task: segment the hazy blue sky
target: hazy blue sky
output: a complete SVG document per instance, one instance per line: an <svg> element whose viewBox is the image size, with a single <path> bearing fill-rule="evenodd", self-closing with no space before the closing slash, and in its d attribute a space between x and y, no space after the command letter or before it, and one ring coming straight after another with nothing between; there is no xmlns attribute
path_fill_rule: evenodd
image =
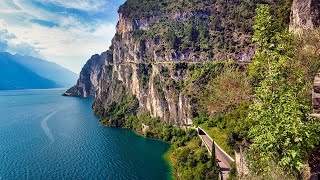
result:
<svg viewBox="0 0 320 180"><path fill-rule="evenodd" d="M79 74L82 67L89 58L94 54L103 52L109 47L112 38L115 32L115 28L118 18L117 9L126 0L2 0L0 4L0 51L7 51L14 54L18 53L22 55L29 55L38 57L55 62Z"/></svg>

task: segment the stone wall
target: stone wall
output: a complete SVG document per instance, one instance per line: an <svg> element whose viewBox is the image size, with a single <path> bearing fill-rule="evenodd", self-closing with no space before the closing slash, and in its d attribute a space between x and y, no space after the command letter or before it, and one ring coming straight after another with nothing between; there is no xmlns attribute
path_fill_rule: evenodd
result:
<svg viewBox="0 0 320 180"><path fill-rule="evenodd" d="M291 15L290 30L293 31L299 32L307 30L313 30L317 27L319 26L320 14L320 10L319 5L320 1L318 0L293 0L292 10Z"/></svg>
<svg viewBox="0 0 320 180"><path fill-rule="evenodd" d="M320 71L315 78L313 90L312 96L313 112L315 114L320 114Z"/></svg>

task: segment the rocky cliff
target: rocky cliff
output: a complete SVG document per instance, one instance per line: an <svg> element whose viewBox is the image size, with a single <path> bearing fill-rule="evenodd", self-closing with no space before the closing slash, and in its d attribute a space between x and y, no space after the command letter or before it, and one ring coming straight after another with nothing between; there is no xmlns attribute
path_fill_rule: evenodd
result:
<svg viewBox="0 0 320 180"><path fill-rule="evenodd" d="M103 116L111 104L115 102L125 94L136 97L139 102L139 112L147 111L154 117L158 117L166 122L182 125L192 124L192 112L193 100L184 91L184 87L193 85L187 83L193 72L189 70L189 66L209 61L224 60L231 60L239 62L249 62L255 51L255 47L251 42L254 11L258 4L253 1L247 2L229 2L212 0L206 1L185 1L167 0L163 1L129 0L119 8L119 19L116 32L109 50L101 55L94 55L84 67L80 75L77 85L68 90L65 95L92 97L96 98L93 107L96 114ZM276 4L274 0L271 5ZM243 11L240 15L238 11Z"/></svg>
<svg viewBox="0 0 320 180"><path fill-rule="evenodd" d="M312 30L313 30L320 25L320 1L318 0L293 0L292 8L291 12L292 12L291 16L290 29L291 31Z"/></svg>
<svg viewBox="0 0 320 180"><path fill-rule="evenodd" d="M100 55L97 54L92 56L83 67L76 85L71 88L66 92L65 91L64 95L69 96L73 96L90 97L94 98L95 97L100 93L101 87L100 85L101 81L102 68L106 60L107 56L107 52L105 52Z"/></svg>

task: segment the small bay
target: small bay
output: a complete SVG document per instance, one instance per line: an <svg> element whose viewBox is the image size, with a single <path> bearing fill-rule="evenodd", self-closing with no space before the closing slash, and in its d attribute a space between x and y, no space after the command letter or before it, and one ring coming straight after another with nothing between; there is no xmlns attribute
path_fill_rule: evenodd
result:
<svg viewBox="0 0 320 180"><path fill-rule="evenodd" d="M168 151L170 145L160 141L146 139L137 135L133 131L115 128L107 128L100 125L98 118L93 115L91 107L93 100L91 99L74 97L64 97L60 95L65 91L57 88L53 90L32 90L10 91L0 91L0 179L138 179L155 180L170 179L171 175L171 170L168 164L164 158L164 154Z"/></svg>

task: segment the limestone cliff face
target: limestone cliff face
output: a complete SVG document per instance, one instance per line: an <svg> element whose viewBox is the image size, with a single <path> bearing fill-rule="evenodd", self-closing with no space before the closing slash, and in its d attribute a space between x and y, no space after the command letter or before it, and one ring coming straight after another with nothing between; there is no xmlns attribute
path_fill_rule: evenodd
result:
<svg viewBox="0 0 320 180"><path fill-rule="evenodd" d="M179 60L190 56L190 54L177 56L174 52L166 54L162 56L158 56L154 47L160 42L148 41L137 42L132 36L132 31L137 30L147 30L149 26L158 22L158 18L154 17L144 20L136 20L126 19L120 12L117 28L117 32L112 41L112 45L108 51L111 55L107 57L106 52L100 55L94 55L87 63L82 70L77 84L66 92L65 95L89 97L94 97L95 101L93 106L95 113L101 115L109 107L111 103L116 101L124 94L133 95L139 100L140 112L149 111L152 117L160 117L163 121L181 125L187 125L192 124L190 112L191 105L187 97L181 92L173 88L162 86L169 80L180 79L187 78L182 74L178 74L173 65ZM150 62L150 58L146 58L146 53L154 59ZM166 75L160 73L163 69L167 70Z"/></svg>
<svg viewBox="0 0 320 180"><path fill-rule="evenodd" d="M67 91L65 95L89 97L96 98L93 106L95 113L103 116L103 114L113 102L116 102L124 94L135 96L139 100L140 112L150 112L151 116L158 117L165 122L182 125L188 125L192 124L191 109L192 104L190 98L181 91L177 86L177 82L188 78L186 74L176 69L175 64L180 62L193 63L200 63L215 60L203 52L187 49L179 52L172 49L163 50L167 44L166 34L162 34L158 37L146 38L137 37L137 33L148 33L157 28L164 28L156 26L161 22L166 23L171 22L173 23L186 22L190 19L199 18L209 18L212 12L200 10L202 11L179 12L171 13L161 16L152 16L139 19L129 17L125 17L121 10L119 13L119 21L117 25L116 34L112 41L112 45L108 51L100 55L94 55L87 63L82 70L80 77L76 85ZM249 61L254 53L254 48L249 48L239 53L233 57L239 61ZM218 60L220 55L224 57L226 54L214 55Z"/></svg>
<svg viewBox="0 0 320 180"><path fill-rule="evenodd" d="M318 0L293 0L292 10L291 15L290 30L293 31L309 30L313 30L320 25L320 1Z"/></svg>
<svg viewBox="0 0 320 180"><path fill-rule="evenodd" d="M92 56L87 62L84 67L83 67L76 85L69 89L64 95L74 96L89 97L96 97L98 93L99 95L100 89L101 75L102 71L102 67L105 62L107 55L106 51L100 55L97 54Z"/></svg>
<svg viewBox="0 0 320 180"><path fill-rule="evenodd" d="M159 62L149 63L145 62L142 56L143 51L140 46L136 44L130 35L125 33L117 35L124 36L120 39L114 38L112 43L113 59L107 59L102 71L100 85L101 90L97 94L95 102L93 106L95 112L99 114L107 109L111 103L117 101L123 94L127 94L135 96L139 100L140 112L150 112L151 116L160 118L165 122L183 125L192 124L190 112L190 103L182 92L163 86L168 79L175 78L184 78L183 76L173 75L177 72L173 69L174 62L167 62L163 63ZM165 68L168 69L168 75L161 74L161 69ZM150 42L145 46L152 47L153 42ZM120 33L120 28L116 30Z"/></svg>
<svg viewBox="0 0 320 180"><path fill-rule="evenodd" d="M154 24L159 23L159 18L157 17L152 17L144 19L133 19L135 20L129 19L124 17L122 13L119 13L119 21L117 25L117 34L122 34L138 29L144 30L148 30L149 26L150 25Z"/></svg>
<svg viewBox="0 0 320 180"><path fill-rule="evenodd" d="M208 61L223 60L232 60L243 62L250 62L256 48L251 42L253 19L254 13L249 11L241 16L241 22L235 18L236 8L239 4L235 2L214 1L216 0L191 2L187 3L180 1L165 0L152 3L148 1L140 1L149 4L145 7L134 3L137 1L127 1L119 10L119 21L110 49L105 53L93 56L83 68L77 84L64 94L68 95L90 97L95 97L93 107L96 114L103 116L113 102L117 102L124 94L134 96L139 100L139 112L149 112L154 117L158 117L165 122L182 125L192 125L192 98L183 92L183 83L191 76L183 68L179 69L180 65L185 67L189 64L201 64ZM248 5L250 9L255 9L255 4L244 4L242 6Z"/></svg>

